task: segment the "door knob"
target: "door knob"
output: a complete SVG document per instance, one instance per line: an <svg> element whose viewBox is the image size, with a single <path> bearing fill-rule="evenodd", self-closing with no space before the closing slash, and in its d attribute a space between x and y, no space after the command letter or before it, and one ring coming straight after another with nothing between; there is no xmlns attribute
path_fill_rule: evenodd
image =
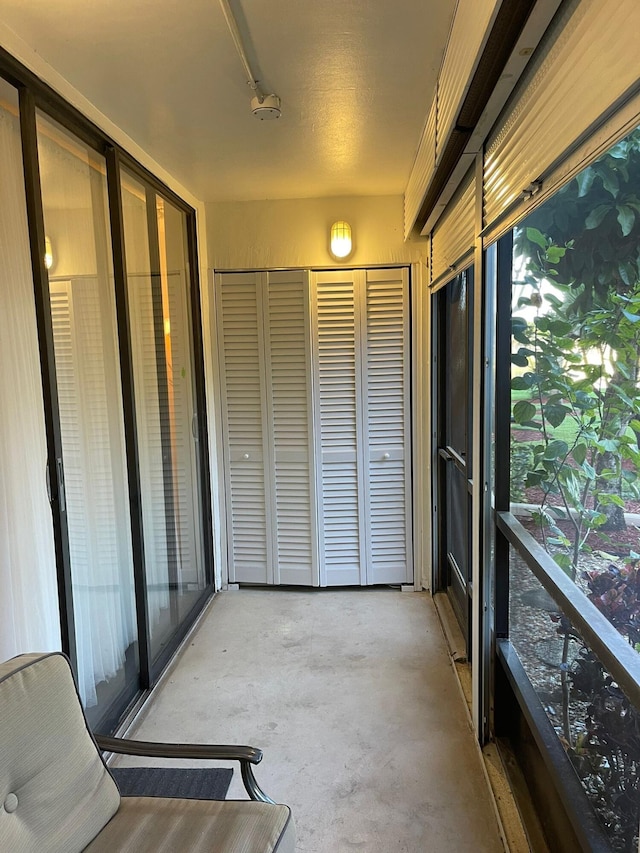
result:
<svg viewBox="0 0 640 853"><path fill-rule="evenodd" d="M388 460L390 457L390 453L386 452L385 452L382 457L384 460Z"/></svg>
<svg viewBox="0 0 640 853"><path fill-rule="evenodd" d="M244 453L243 455L243 459L248 460L250 459L250 454L248 453Z"/></svg>

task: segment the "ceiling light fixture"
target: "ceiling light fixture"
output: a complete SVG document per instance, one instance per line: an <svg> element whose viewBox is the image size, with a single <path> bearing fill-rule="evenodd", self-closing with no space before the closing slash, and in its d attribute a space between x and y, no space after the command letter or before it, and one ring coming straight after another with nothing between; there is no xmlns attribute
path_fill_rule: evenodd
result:
<svg viewBox="0 0 640 853"><path fill-rule="evenodd" d="M225 19L237 51L244 68L248 84L253 91L253 95L251 99L251 110L254 115L261 120L267 120L281 118L281 99L275 94L264 94L250 66L235 17L230 7L228 0L219 0Z"/></svg>
<svg viewBox="0 0 640 853"><path fill-rule="evenodd" d="M44 264L48 272L52 268L53 264L53 254L51 241L49 237L45 235L45 241Z"/></svg>

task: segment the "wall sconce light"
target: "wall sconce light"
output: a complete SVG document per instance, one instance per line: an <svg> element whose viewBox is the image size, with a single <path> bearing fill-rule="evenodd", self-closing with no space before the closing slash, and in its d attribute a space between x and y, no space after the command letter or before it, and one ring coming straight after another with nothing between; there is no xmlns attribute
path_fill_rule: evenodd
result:
<svg viewBox="0 0 640 853"><path fill-rule="evenodd" d="M332 255L338 259L343 259L349 256L352 250L352 232L350 224L345 221L335 221L331 227L330 238L330 250Z"/></svg>
<svg viewBox="0 0 640 853"><path fill-rule="evenodd" d="M52 245L49 237L45 236L45 243L44 264L46 269L49 270L53 267L53 260Z"/></svg>

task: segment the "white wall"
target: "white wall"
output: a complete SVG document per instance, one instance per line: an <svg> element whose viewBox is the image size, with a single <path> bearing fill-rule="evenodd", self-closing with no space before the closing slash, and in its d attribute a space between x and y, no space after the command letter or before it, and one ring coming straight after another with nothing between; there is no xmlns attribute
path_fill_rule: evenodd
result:
<svg viewBox="0 0 640 853"><path fill-rule="evenodd" d="M428 239L419 237L405 242L403 227L403 200L401 196L382 196L211 203L206 205L209 262L216 270L269 269L288 267L327 268L340 266L329 253L329 230L334 221L345 218L352 226L355 249L343 265L353 267L412 264L413 291L412 308L414 375L413 383L414 405L414 428L413 445L416 476L414 482L414 526L417 588L428 587L430 580L430 541L424 519L430 517L428 444L424 429L425 392L428 387L428 364L423 364L427 325L424 318L425 304L422 291L428 278L425 273L428 254ZM222 441L220 425L217 421L218 458L222 460ZM210 328L215 328L214 319L210 317Z"/></svg>
<svg viewBox="0 0 640 853"><path fill-rule="evenodd" d="M269 269L287 267L330 267L339 266L329 253L329 232L333 221L346 219L352 226L354 249L344 265L362 267L390 264L407 264L425 259L427 242L423 237L405 243L403 232L403 200L401 196L355 197L212 203L206 205L209 264L216 270L245 269Z"/></svg>

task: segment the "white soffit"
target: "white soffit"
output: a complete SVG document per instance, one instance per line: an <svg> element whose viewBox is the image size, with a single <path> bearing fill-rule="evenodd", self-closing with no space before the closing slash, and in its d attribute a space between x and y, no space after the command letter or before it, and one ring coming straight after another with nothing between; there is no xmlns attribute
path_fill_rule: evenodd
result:
<svg viewBox="0 0 640 853"><path fill-rule="evenodd" d="M400 195L404 191L433 91L456 0L375 0L325 0L321 3L289 3L279 0L231 0L248 54L266 92L276 92L282 100L282 119L261 123L250 113L250 91L218 3L213 0L153 0L112 0L108 3L88 3L84 0L54 0L48 4L3 0L2 22L196 196L206 201L318 197L346 195Z"/></svg>

